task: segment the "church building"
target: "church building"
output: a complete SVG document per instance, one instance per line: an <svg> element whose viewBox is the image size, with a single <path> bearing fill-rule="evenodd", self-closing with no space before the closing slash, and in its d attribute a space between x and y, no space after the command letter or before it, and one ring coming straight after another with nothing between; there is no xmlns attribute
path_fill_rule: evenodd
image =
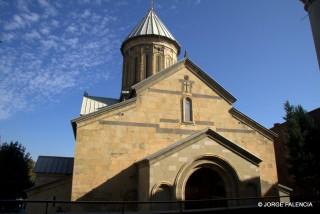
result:
<svg viewBox="0 0 320 214"><path fill-rule="evenodd" d="M120 99L98 97L84 94L79 117L71 121L76 142L75 147L74 158L68 158L40 156L36 164L35 171L41 182L29 191L30 199L52 199L53 194L57 200L88 201L167 201L276 196L288 194L286 189L278 185L277 171L275 159L274 144L275 133L264 127L232 106L236 101L235 97L213 79L187 56L178 60L181 48L179 43L157 15L154 9L150 9L146 15L122 43L121 50L123 58L122 86ZM134 208L135 210L166 209L174 208L170 203L156 206L141 205ZM232 206L251 203L249 201L222 201L219 205ZM185 208L196 208L198 205L184 204Z"/></svg>

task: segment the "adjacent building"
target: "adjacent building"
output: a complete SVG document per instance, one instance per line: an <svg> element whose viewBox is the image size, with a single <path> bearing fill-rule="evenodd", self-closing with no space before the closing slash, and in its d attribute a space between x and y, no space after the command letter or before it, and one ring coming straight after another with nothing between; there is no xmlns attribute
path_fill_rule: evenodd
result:
<svg viewBox="0 0 320 214"><path fill-rule="evenodd" d="M287 123L285 122L283 123L277 123L270 129L274 132L278 134L278 136L274 141L275 150L276 158L277 170L279 183L291 188L293 192L293 194L298 196L300 195L304 196L308 196L311 194L308 192L306 192L305 188L300 186L296 185L294 177L289 171L290 166L288 160L290 153L289 154L289 149L287 144L288 140L288 132ZM308 113L309 116L315 121L320 121L320 107L309 112Z"/></svg>
<svg viewBox="0 0 320 214"><path fill-rule="evenodd" d="M299 0L304 3L304 8L308 13L311 26L315 45L316 52L318 60L319 66L320 68L320 0Z"/></svg>

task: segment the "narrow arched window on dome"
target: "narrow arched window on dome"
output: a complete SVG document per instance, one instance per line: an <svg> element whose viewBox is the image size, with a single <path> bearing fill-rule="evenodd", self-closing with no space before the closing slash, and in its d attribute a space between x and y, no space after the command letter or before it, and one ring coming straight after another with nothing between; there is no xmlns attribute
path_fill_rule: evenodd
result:
<svg viewBox="0 0 320 214"><path fill-rule="evenodd" d="M166 67L168 67L172 65L172 61L171 57L167 57L166 60Z"/></svg>
<svg viewBox="0 0 320 214"><path fill-rule="evenodd" d="M145 57L145 71L146 77L147 77L151 76L151 72L150 65L151 64L150 61L150 54L146 54Z"/></svg>
<svg viewBox="0 0 320 214"><path fill-rule="evenodd" d="M134 82L136 83L139 82L139 69L138 65L139 67L138 57L135 57L134 60L134 72L135 78Z"/></svg>
<svg viewBox="0 0 320 214"><path fill-rule="evenodd" d="M184 99L183 105L184 109L183 108L184 112L184 122L191 122L193 121L192 106L192 102L191 98L188 97Z"/></svg>
<svg viewBox="0 0 320 214"><path fill-rule="evenodd" d="M125 81L126 85L125 83L126 87L130 84L129 66L129 63L127 59L125 62Z"/></svg>
<svg viewBox="0 0 320 214"><path fill-rule="evenodd" d="M157 57L156 63L157 61L157 71L158 73L161 69L161 57L159 54Z"/></svg>

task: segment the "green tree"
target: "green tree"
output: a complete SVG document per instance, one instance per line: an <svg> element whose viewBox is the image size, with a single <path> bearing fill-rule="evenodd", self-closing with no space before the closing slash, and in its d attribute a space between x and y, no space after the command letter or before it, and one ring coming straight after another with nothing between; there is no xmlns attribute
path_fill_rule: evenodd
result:
<svg viewBox="0 0 320 214"><path fill-rule="evenodd" d="M289 164L289 171L294 177L296 184L295 188L298 192L310 195L319 195L320 191L320 157L319 153L320 137L320 126L319 121L313 119L300 105L296 106L291 105L288 101L285 104L286 117L285 115L284 119L286 120L288 133L288 139L287 144L289 151L289 156L288 160Z"/></svg>
<svg viewBox="0 0 320 214"><path fill-rule="evenodd" d="M9 199L26 198L25 190L33 185L33 183L31 179L32 175L32 168L34 164L31 158L29 153L27 153L25 148L20 143L16 142L9 143L4 143L0 144L0 173L1 171L0 180L0 199Z"/></svg>

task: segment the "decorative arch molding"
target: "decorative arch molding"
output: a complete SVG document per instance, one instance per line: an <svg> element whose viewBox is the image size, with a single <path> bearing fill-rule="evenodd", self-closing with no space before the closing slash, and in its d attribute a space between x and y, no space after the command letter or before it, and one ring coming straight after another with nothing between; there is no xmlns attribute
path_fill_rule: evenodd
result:
<svg viewBox="0 0 320 214"><path fill-rule="evenodd" d="M220 157L215 155L207 154L194 159L194 161L184 165L179 171L176 177L174 184L175 196L177 200L185 200L185 190L186 184L190 176L196 171L201 168L208 168L213 170L219 174L223 180L225 184L227 197L230 198L239 197L239 177L236 171L227 161Z"/></svg>
<svg viewBox="0 0 320 214"><path fill-rule="evenodd" d="M170 184L167 182L159 182L152 187L150 197L151 201L171 201L173 198L173 191L172 184ZM171 208L171 204L166 203L162 203L160 204L151 204L151 210L170 210Z"/></svg>
<svg viewBox="0 0 320 214"><path fill-rule="evenodd" d="M168 183L170 182L163 181L161 182L160 182L154 185L151 189L151 193L150 195L151 199L156 195L158 191L164 188L168 188L172 194L172 184Z"/></svg>

